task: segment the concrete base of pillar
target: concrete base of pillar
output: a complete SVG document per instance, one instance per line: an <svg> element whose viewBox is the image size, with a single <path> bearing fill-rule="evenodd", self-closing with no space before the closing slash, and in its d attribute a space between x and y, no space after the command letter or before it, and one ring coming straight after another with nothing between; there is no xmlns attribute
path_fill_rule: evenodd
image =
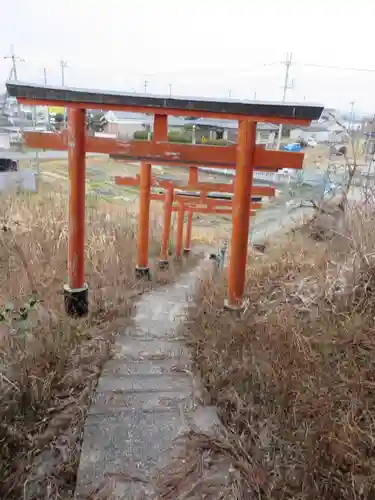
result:
<svg viewBox="0 0 375 500"><path fill-rule="evenodd" d="M142 267L136 266L135 273L136 278L139 279L143 279L145 278L149 280L151 279L151 276L149 267Z"/></svg>
<svg viewBox="0 0 375 500"><path fill-rule="evenodd" d="M158 266L159 270L167 270L169 267L169 261L167 260L161 260L158 262Z"/></svg>
<svg viewBox="0 0 375 500"><path fill-rule="evenodd" d="M183 251L183 255L186 256L188 256L190 253L190 249L186 249L186 247Z"/></svg>
<svg viewBox="0 0 375 500"><path fill-rule="evenodd" d="M87 315L89 310L88 305L88 286L86 283L83 288L75 289L71 289L68 285L64 285L64 300L65 310L68 315L72 317L83 317Z"/></svg>

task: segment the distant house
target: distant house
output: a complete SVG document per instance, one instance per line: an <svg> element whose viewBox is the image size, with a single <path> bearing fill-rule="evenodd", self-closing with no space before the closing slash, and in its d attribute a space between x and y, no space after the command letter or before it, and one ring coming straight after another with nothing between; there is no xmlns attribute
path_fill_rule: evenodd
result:
<svg viewBox="0 0 375 500"><path fill-rule="evenodd" d="M365 145L365 154L367 155L369 154L374 155L375 153L375 119L370 119L372 120L366 120L363 124L362 130L365 137L366 142Z"/></svg>
<svg viewBox="0 0 375 500"><path fill-rule="evenodd" d="M149 115L140 113L133 113L121 111L108 111L105 115L106 124L104 130L106 133L113 134L121 138L133 138L134 133L143 129L152 131L153 125L153 115ZM185 122L184 119L178 117L170 116L168 118L168 130L183 130Z"/></svg>
<svg viewBox="0 0 375 500"><path fill-rule="evenodd" d="M313 121L309 127L298 127L291 129L290 134L290 138L293 140L313 138L320 143L342 142L346 138L346 133L342 126L340 125L334 120L323 119L318 121Z"/></svg>
<svg viewBox="0 0 375 500"><path fill-rule="evenodd" d="M149 120L147 115L139 113L131 113L123 111L108 111L105 115L106 122L107 122L104 128L104 132L111 134L115 134L117 137L125 139L128 138L132 138L134 133L144 128L145 124L149 122L151 125L151 116Z"/></svg>
<svg viewBox="0 0 375 500"><path fill-rule="evenodd" d="M12 124L7 116L3 115L0 115L0 128L7 127L11 127L12 125Z"/></svg>
<svg viewBox="0 0 375 500"><path fill-rule="evenodd" d="M195 127L195 134L197 142L201 140L204 137L211 140L218 140L223 139L236 144L238 137L238 122L234 120L210 119L201 118L203 119L185 120L185 127ZM256 142L259 144L273 144L278 130L278 126L268 123L259 122L257 126Z"/></svg>
<svg viewBox="0 0 375 500"><path fill-rule="evenodd" d="M203 138L210 140L219 140L223 139L232 142L237 142L238 130L238 122L230 120L210 119L189 119L182 117L168 116L168 131L177 131L190 137L197 142L201 142ZM153 116L144 114L118 111L109 111L104 115L107 122L104 128L104 132L123 138L132 138L135 132L145 129L152 131L153 127ZM265 123L257 123L257 143L264 144L271 144L274 142L278 128L276 125Z"/></svg>

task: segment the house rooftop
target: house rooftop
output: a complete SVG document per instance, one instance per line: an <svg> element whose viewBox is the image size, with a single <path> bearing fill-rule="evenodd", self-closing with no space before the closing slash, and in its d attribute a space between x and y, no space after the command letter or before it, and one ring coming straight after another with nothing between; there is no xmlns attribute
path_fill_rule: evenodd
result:
<svg viewBox="0 0 375 500"><path fill-rule="evenodd" d="M310 126L306 127L294 127L305 131L313 132L311 133L318 132L327 131L328 129L328 124L324 122L319 123L317 122L313 122Z"/></svg>
<svg viewBox="0 0 375 500"><path fill-rule="evenodd" d="M266 117L273 121L282 120L302 120L309 121L319 118L324 107L300 104L253 101L221 100L204 98L182 97L129 93L52 86L8 81L6 85L9 95L27 101L34 101L39 104L47 103L54 104L80 104L84 107L98 107L102 109L121 108L126 111L144 111L149 109L151 113L156 113L161 110L174 114L194 115L198 113L213 113L238 119L245 117Z"/></svg>
<svg viewBox="0 0 375 500"><path fill-rule="evenodd" d="M312 132L320 132L325 131L328 129L326 124L322 123L321 124L317 123L314 123L305 129Z"/></svg>
<svg viewBox="0 0 375 500"><path fill-rule="evenodd" d="M7 116L3 115L0 115L0 127L12 126L12 124L9 120Z"/></svg>
<svg viewBox="0 0 375 500"><path fill-rule="evenodd" d="M185 123L194 125L199 126L215 127L219 128L228 129L238 129L238 121L234 120L217 119L205 118L199 118L194 120L186 120ZM270 123L261 122L257 122L257 130L278 130L278 126Z"/></svg>

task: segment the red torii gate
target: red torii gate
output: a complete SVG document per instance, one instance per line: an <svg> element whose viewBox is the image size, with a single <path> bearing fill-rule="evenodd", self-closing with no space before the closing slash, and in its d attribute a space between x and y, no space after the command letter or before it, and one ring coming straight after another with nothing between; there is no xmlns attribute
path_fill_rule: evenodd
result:
<svg viewBox="0 0 375 500"><path fill-rule="evenodd" d="M184 225L184 216L186 211L188 215L188 219L186 227L186 232L185 245L183 251L184 255L188 255L190 251L192 232L192 221L194 213L200 214L225 215L232 215L232 206L228 205L227 207L211 205L202 206L200 205L187 204L184 202L180 202L177 206L172 206L172 212L177 212L178 214L176 234L177 232L176 241L176 258L180 259L182 255L182 248ZM256 210L261 208L261 204L255 203L251 205L250 212L250 217L256 216ZM168 264L168 261L160 261L161 268Z"/></svg>
<svg viewBox="0 0 375 500"><path fill-rule="evenodd" d="M178 213L176 234L177 232L176 243L176 258L180 259L182 255L183 232L185 212L188 212L187 231L186 242L184 250L185 255L189 254L191 239L193 213L220 215L232 215L232 200L228 199L227 200L211 198L187 196L181 193L176 193L175 199L176 203L170 205L166 203L166 196L162 194L151 194L151 200L156 201L164 201L165 220L169 221L169 225L163 227L163 235L161 253L161 257L159 263L160 267L164 269L168 267L168 246L170 237L170 220L172 211ZM258 202L252 202L250 206L250 213L252 217L256 214L256 210L261 209L262 205Z"/></svg>
<svg viewBox="0 0 375 500"><path fill-rule="evenodd" d="M192 221L194 213L203 214L210 214L222 216L223 215L232 215L233 212L232 207L228 208L220 207L217 208L213 207L199 207L189 205L185 207L187 211L188 217L186 228L185 247L184 245L183 254L188 255L191 249L192 229ZM256 207L251 206L250 213L250 218L256 216ZM178 211L179 207L172 207L172 211ZM184 232L182 228L182 233ZM183 233L182 235L182 240L183 238ZM182 244L180 246L182 249Z"/></svg>
<svg viewBox="0 0 375 500"><path fill-rule="evenodd" d="M68 133L46 134L30 133L26 135L26 143L31 147L49 149L67 149L69 162L69 224L68 283L64 288L65 305L67 313L74 316L88 314L88 286L85 282L84 265L85 176L85 152L94 152L121 155L128 161L142 161L140 180L140 213L139 236L148 238L143 229L148 227L151 179L151 164L200 166L236 169L233 203L233 218L229 273L227 306L231 309L241 307L244 292L253 169L276 170L280 168L302 168L303 154L277 151L268 151L256 146L256 122L282 123L306 126L320 117L323 107L291 104L276 104L260 102L220 101L111 92L97 92L85 89L45 86L8 81L6 85L9 95L17 98L20 103L34 105L64 106L68 108ZM123 141L85 136L86 109L109 109L154 114L154 135L152 141ZM239 124L238 144L233 146L191 145L168 143L168 115L202 117L237 120Z"/></svg>
<svg viewBox="0 0 375 500"><path fill-rule="evenodd" d="M205 203L213 208L215 206L232 206L232 198L222 199L210 195L209 193L233 193L233 183L203 183L198 181L198 176L197 167L190 167L189 172L189 181L187 186L181 186L179 182L167 180L159 179L155 177L151 177L151 187L156 187L165 189L165 193L162 195L151 194L151 200L155 200L164 201L164 221L160 260L160 267L167 268L168 264L168 245L170 237L170 230L172 210L172 204L174 199L194 203L200 200L200 204ZM146 269L148 274L148 240L145 238L138 243L138 265L137 269ZM116 185L135 186L140 186L140 175L135 177L127 176L123 177L115 176ZM265 186L254 186L252 195L265 196L273 196L276 189ZM192 228L192 213L188 211L187 234L191 234ZM178 227L183 224L184 216L184 209L182 213L178 212ZM179 245L177 245L176 258L181 257L181 250ZM189 192L197 192L200 194L187 196ZM260 201L261 198L256 199L252 198L253 201ZM177 234L181 234L182 229L180 229ZM176 192L176 190L183 190L183 192ZM258 207L253 206L253 208L260 208L260 204ZM214 186L215 191L211 190Z"/></svg>

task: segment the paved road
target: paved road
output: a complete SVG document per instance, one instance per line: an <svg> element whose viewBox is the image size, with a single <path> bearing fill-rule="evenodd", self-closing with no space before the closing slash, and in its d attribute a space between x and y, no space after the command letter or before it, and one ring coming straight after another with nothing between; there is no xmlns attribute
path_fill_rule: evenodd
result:
<svg viewBox="0 0 375 500"><path fill-rule="evenodd" d="M253 243L259 243L278 233L284 232L299 224L305 215L310 215L314 212L312 208L301 208L289 211L285 206L278 209L265 209L260 212L255 220L250 235L250 241Z"/></svg>

